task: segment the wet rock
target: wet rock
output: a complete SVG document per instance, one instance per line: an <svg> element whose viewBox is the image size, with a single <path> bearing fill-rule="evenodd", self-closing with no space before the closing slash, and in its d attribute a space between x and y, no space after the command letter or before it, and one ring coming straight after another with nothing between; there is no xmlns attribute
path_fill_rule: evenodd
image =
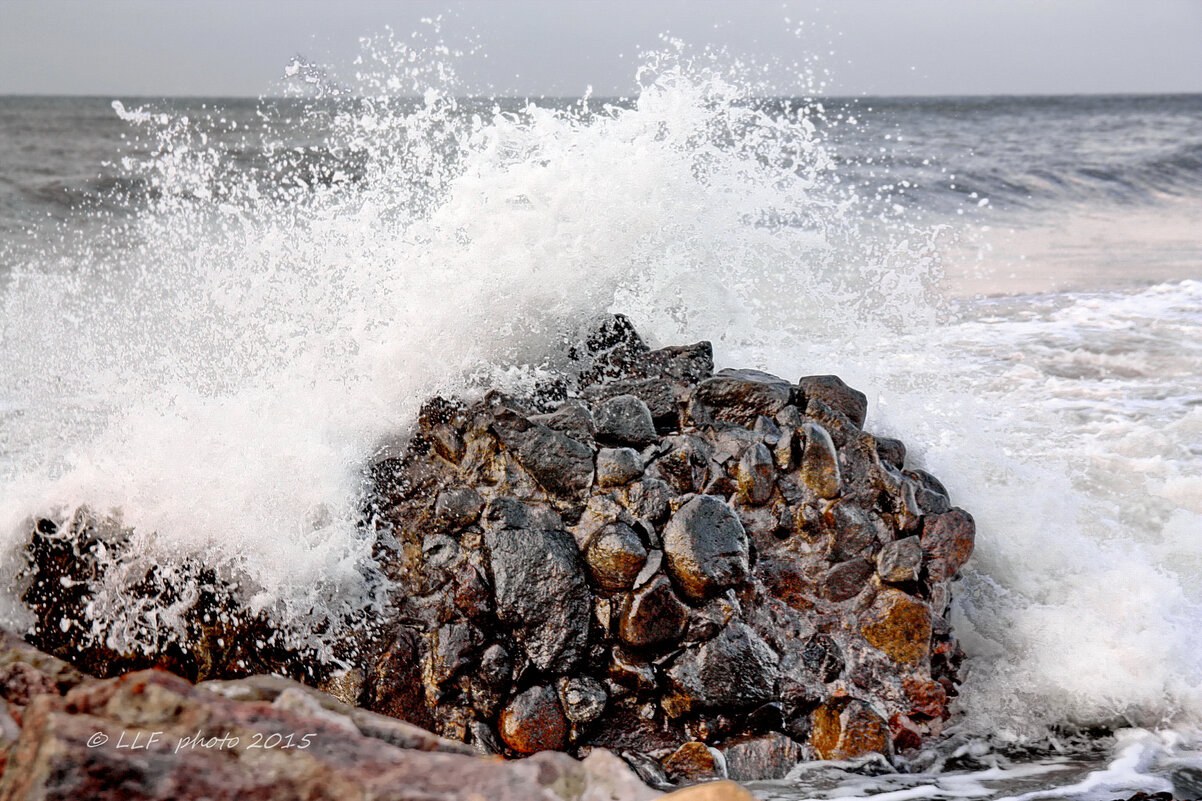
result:
<svg viewBox="0 0 1202 801"><path fill-rule="evenodd" d="M867 398L865 394L849 387L839 377L832 375L802 377L798 383L800 393L808 402L816 398L830 408L843 414L857 427L863 428L867 410Z"/></svg>
<svg viewBox="0 0 1202 801"><path fill-rule="evenodd" d="M566 673L583 657L587 645L591 600L575 541L568 532L531 529L503 529L486 533L485 541L488 548L498 619L513 628L531 663L540 670L553 673Z"/></svg>
<svg viewBox="0 0 1202 801"><path fill-rule="evenodd" d="M841 481L841 475L837 451L829 433L822 427L813 423L804 425L804 432L806 441L801 459L801 477L804 483L821 498L832 499L838 495Z"/></svg>
<svg viewBox="0 0 1202 801"><path fill-rule="evenodd" d="M972 516L963 510L956 508L941 514L929 515L924 518L921 539L921 547L927 554L927 567L931 580L938 581L954 578L972 553L975 540L975 525Z"/></svg>
<svg viewBox="0 0 1202 801"><path fill-rule="evenodd" d="M466 487L449 488L439 493L435 507L435 515L451 529L456 530L476 522L484 508L484 499L475 491L467 486Z"/></svg>
<svg viewBox="0 0 1202 801"><path fill-rule="evenodd" d="M719 778L721 774L716 758L707 746L699 742L689 742L682 745L663 761L663 768L668 778L675 783L685 782L694 783Z"/></svg>
<svg viewBox="0 0 1202 801"><path fill-rule="evenodd" d="M701 495L687 502L675 513L664 528L663 540L668 569L673 578L691 600L703 602L729 587L736 586L746 580L750 571L748 539L741 522L731 508L717 498Z"/></svg>
<svg viewBox="0 0 1202 801"><path fill-rule="evenodd" d="M622 608L618 634L623 643L636 648L640 648L678 642L684 633L688 622L688 609L677 597L667 576L659 575L637 591L629 595Z"/></svg>
<svg viewBox="0 0 1202 801"><path fill-rule="evenodd" d="M876 556L877 571L883 581L891 583L905 583L918 581L923 559L923 550L918 537L912 536L886 544Z"/></svg>
<svg viewBox="0 0 1202 801"><path fill-rule="evenodd" d="M804 646L802 658L804 665L824 682L829 683L835 681L843 672L845 665L844 657L839 647L829 635L823 634L815 634Z"/></svg>
<svg viewBox="0 0 1202 801"><path fill-rule="evenodd" d="M820 759L848 759L871 753L889 754L891 745L888 725L869 705L855 699L835 699L816 710L813 716L813 730L810 743Z"/></svg>
<svg viewBox="0 0 1202 801"><path fill-rule="evenodd" d="M859 594L875 571L873 563L866 559L856 558L834 565L826 572L823 584L824 594L829 600L838 602L847 600Z"/></svg>
<svg viewBox="0 0 1202 801"><path fill-rule="evenodd" d="M740 498L745 502L752 505L763 505L771 497L775 484L775 469L773 455L764 444L757 443L747 449L738 463L737 472L737 481Z"/></svg>
<svg viewBox="0 0 1202 801"><path fill-rule="evenodd" d="M897 589L883 589L861 619L861 630L865 639L872 645L885 653L896 662L910 665L919 663L929 652L931 635L931 616L928 607L921 601Z"/></svg>
<svg viewBox="0 0 1202 801"><path fill-rule="evenodd" d="M881 461L889 464L899 470L903 469L906 455L906 448L903 442L894 438L878 437L876 441L876 449L878 456Z"/></svg>
<svg viewBox="0 0 1202 801"><path fill-rule="evenodd" d="M532 754L540 751L563 749L567 744L569 723L561 707L555 690L547 686L536 686L525 691L514 698L502 711L499 722L499 731L502 739L508 747L521 754Z"/></svg>
<svg viewBox="0 0 1202 801"><path fill-rule="evenodd" d="M578 442L588 445L592 443L596 432L596 425L591 411L588 405L578 400L567 400L561 404L552 412L531 417L532 421L562 433Z"/></svg>
<svg viewBox="0 0 1202 801"><path fill-rule="evenodd" d="M736 370L728 369L720 371L713 377L701 382L694 390L691 402L703 408L711 419L751 427L760 415L771 417L789 404L793 387L786 381L770 374L754 370Z"/></svg>
<svg viewBox="0 0 1202 801"><path fill-rule="evenodd" d="M605 488L617 487L628 483L639 477L643 471L643 462L637 451L629 448L607 449L598 451L596 466L596 474L598 486Z"/></svg>
<svg viewBox="0 0 1202 801"><path fill-rule="evenodd" d="M630 526L620 522L615 522L603 527L590 538L585 553L593 580L604 591L612 593L630 589L647 560L647 551L638 536Z"/></svg>
<svg viewBox="0 0 1202 801"><path fill-rule="evenodd" d="M518 461L542 487L552 494L572 496L588 489L593 479L593 452L588 446L546 426L533 422L510 409L496 408L491 428L505 448L512 452Z"/></svg>
<svg viewBox="0 0 1202 801"><path fill-rule="evenodd" d="M731 623L712 640L684 651L665 672L672 685L671 709L664 708L671 715L677 716L694 710L719 708L744 709L771 701L775 694L778 675L778 656L746 625L737 621Z"/></svg>
<svg viewBox="0 0 1202 801"><path fill-rule="evenodd" d="M651 413L646 404L634 395L619 395L600 402L594 407L594 417L596 424L596 435L599 441L629 445L642 446L658 440Z"/></svg>
<svg viewBox="0 0 1202 801"><path fill-rule="evenodd" d="M621 395L630 395L639 399L648 407L657 428L671 429L678 423L678 406L676 398L676 389L671 380L660 377L640 378L618 379L608 382L591 386L584 391L584 397L594 401L603 400Z"/></svg>
<svg viewBox="0 0 1202 801"><path fill-rule="evenodd" d="M670 514L670 499L673 493L664 481L654 478L644 478L619 489L615 494L619 501L634 517L647 520L654 524L661 524Z"/></svg>
<svg viewBox="0 0 1202 801"><path fill-rule="evenodd" d="M592 677L585 676L572 678L561 678L557 684L560 702L566 717L574 725L588 724L600 718L606 706L608 695L602 684Z"/></svg>
<svg viewBox="0 0 1202 801"><path fill-rule="evenodd" d="M808 756L804 748L784 734L774 732L726 746L721 749L725 759L728 778L737 781L777 780L784 778L789 771Z"/></svg>

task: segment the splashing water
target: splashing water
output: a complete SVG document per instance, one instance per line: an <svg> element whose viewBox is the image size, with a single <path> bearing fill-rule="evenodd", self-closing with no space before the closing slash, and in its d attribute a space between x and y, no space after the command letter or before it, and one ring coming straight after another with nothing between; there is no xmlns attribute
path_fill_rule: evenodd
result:
<svg viewBox="0 0 1202 801"><path fill-rule="evenodd" d="M131 214L97 213L91 238L35 252L14 270L4 295L0 524L7 577L19 566L24 520L82 505L118 512L136 534L123 558L171 564L192 557L255 588L247 601L302 639L378 603L380 587L358 519L364 465L399 435L428 395L524 381L555 364L563 342L605 311L625 312L654 345L711 338L719 364L755 366L788 376L837 372L870 395L870 430L903 438L979 522L979 547L955 605L957 631L969 653L959 730L1022 743L1062 723L1196 726L1202 713L1197 537L1202 520L1200 456L1202 349L1202 284L1187 282L1143 290L955 305L936 293L942 232L911 225L845 181L826 139L832 123L817 104L765 102L744 71L675 46L645 58L633 101L542 106L459 99L445 49L412 50L388 41L368 49L353 90L328 84L321 73L296 62L312 96L260 106L257 156L229 145L235 123L116 107L149 155L124 164L145 193ZM124 631L119 603L108 603L94 634ZM6 623L23 619L17 599L5 598Z"/></svg>

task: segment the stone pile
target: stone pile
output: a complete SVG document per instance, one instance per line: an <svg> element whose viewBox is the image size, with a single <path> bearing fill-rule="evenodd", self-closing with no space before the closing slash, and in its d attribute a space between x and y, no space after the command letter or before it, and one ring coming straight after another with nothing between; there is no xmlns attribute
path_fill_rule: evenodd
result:
<svg viewBox="0 0 1202 801"><path fill-rule="evenodd" d="M973 549L974 523L932 475L907 467L903 443L866 433L867 398L832 375L791 380L752 370L715 370L709 343L650 350L624 318L616 316L569 353L575 370L522 399L493 391L472 403L437 397L425 404L404 453L372 466L363 527L391 589L389 612L334 646L342 668L291 646L265 615L248 611L237 586L197 564L163 565L121 561L131 535L114 520L81 509L63 520L31 520L26 565L16 585L35 622L25 634L34 645L98 677L163 666L193 682L276 672L327 690L347 703L411 723L486 753L519 756L557 749L582 757L604 748L619 753L651 783L725 776L739 780L779 777L799 760L912 750L942 731L961 655L945 618L953 580ZM137 577L120 601L154 610L169 605L184 627L184 637L148 628L120 638L91 636L98 591L112 568Z"/></svg>
<svg viewBox="0 0 1202 801"><path fill-rule="evenodd" d="M709 343L650 350L622 317L615 317L575 353L582 367L575 379L520 399L493 392L473 404L438 398L427 403L404 455L376 464L369 517L384 570L398 589L377 657L364 666L359 702L487 751L515 756L546 750L614 749L650 778L694 779L727 771L733 779L778 776L798 760L911 750L942 731L961 656L945 617L953 580L973 549L974 523L932 475L906 467L903 443L865 432L866 397L833 376L806 376L795 382L753 370L714 370Z"/></svg>

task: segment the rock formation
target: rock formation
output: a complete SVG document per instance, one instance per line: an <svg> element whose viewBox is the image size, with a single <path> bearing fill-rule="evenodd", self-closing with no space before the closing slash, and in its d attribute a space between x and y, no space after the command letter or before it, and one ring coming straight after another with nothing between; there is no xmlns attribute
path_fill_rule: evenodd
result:
<svg viewBox="0 0 1202 801"><path fill-rule="evenodd" d="M205 590L178 608L188 636L135 653L84 639L90 590L106 567L96 554L123 537L117 525L81 510L72 519L31 523L29 567L20 578L24 600L38 620L28 634L34 644L102 677L158 664L193 680L276 672L304 680L368 710L415 724L481 751L514 757L555 749L584 757L603 748L619 753L649 782L727 776L741 780L782 776L798 760L911 750L942 731L961 656L945 617L952 581L973 550L973 522L932 475L906 467L903 444L866 433L867 398L834 376L806 376L794 382L753 370L714 370L709 343L650 350L621 316L571 351L575 371L521 399L492 391L472 403L438 397L426 403L403 453L373 465L363 525L392 589L389 614L348 639L341 654L353 667L339 672L279 640L267 619L244 610L234 589L196 566L181 565ZM129 600L170 598L174 577L152 566Z"/></svg>
<svg viewBox="0 0 1202 801"><path fill-rule="evenodd" d="M437 398L426 405L405 454L376 465L370 520L380 542L379 560L398 589L387 641L366 674L361 701L371 708L427 725L443 735L515 757L543 749L615 748L651 776L702 778L715 770L707 746L723 750L726 764L743 779L779 775L804 757L837 758L916 747L942 729L960 657L945 617L951 582L972 551L972 516L952 507L942 484L921 470L906 470L904 445L864 432L867 399L834 376L809 376L794 382L753 370L714 370L709 343L651 351L619 316L577 353L584 366L576 383L523 399L492 392L473 404Z"/></svg>

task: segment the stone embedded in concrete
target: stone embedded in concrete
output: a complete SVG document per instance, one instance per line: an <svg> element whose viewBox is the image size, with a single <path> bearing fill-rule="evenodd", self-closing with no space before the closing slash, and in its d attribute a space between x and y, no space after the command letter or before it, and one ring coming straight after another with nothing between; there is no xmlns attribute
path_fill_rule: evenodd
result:
<svg viewBox="0 0 1202 801"><path fill-rule="evenodd" d="M730 507L714 496L700 495L688 501L675 513L664 528L663 540L668 569L673 578L687 596L694 601L703 602L725 589L739 585L747 579L750 571L748 538L742 524Z"/></svg>

